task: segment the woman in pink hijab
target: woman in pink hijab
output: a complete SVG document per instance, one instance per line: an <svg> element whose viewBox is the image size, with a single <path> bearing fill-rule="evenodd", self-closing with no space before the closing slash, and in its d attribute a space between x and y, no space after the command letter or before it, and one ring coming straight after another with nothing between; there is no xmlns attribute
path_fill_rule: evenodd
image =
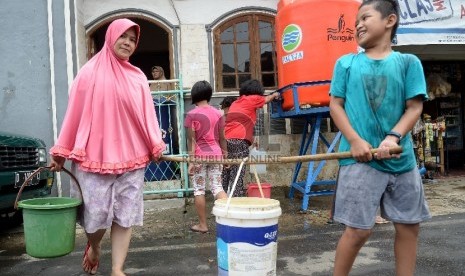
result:
<svg viewBox="0 0 465 276"><path fill-rule="evenodd" d="M66 159L72 160L71 168L80 183L84 203L80 217L80 224L84 227L88 240L82 264L83 269L90 274L95 274L98 268L101 252L101 241L106 229L111 229L112 258L112 276L123 275L123 267L127 254L131 236L131 226L143 224L143 191L145 167L150 160L158 160L165 148L161 135L146 77L140 69L130 64L128 59L134 52L139 40L140 28L137 24L127 19L117 19L109 25L102 50L86 63L79 72L72 85L68 106L59 137L55 145L50 149L52 170L60 171ZM79 196L79 192L71 185L71 196Z"/></svg>

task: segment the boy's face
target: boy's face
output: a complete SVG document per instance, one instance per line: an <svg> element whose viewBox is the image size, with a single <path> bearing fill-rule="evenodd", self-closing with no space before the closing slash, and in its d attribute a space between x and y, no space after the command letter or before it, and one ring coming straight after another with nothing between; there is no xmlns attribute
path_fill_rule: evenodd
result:
<svg viewBox="0 0 465 276"><path fill-rule="evenodd" d="M374 47L377 44L381 43L384 38L386 37L390 38L389 25L389 16L383 19L381 13L375 9L373 5L363 5L359 10L357 15L356 24L356 38L357 42L362 48L367 49Z"/></svg>

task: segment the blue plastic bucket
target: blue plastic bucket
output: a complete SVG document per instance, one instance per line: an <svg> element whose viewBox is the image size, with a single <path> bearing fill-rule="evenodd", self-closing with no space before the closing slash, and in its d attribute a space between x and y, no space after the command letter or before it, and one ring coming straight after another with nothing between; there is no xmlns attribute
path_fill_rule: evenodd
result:
<svg viewBox="0 0 465 276"><path fill-rule="evenodd" d="M227 199L222 199L216 200L213 209L213 213L216 217L217 247L218 271L218 275L276 275L277 244L278 232L278 219L281 214L281 210L279 201L273 199L248 197L231 198L229 206L227 204Z"/></svg>

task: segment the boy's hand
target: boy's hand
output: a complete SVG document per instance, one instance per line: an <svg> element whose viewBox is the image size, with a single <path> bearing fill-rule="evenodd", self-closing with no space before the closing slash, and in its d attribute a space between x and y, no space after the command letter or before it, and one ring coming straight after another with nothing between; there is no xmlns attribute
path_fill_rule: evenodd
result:
<svg viewBox="0 0 465 276"><path fill-rule="evenodd" d="M393 147L397 147L398 145L398 138L393 136L386 136L386 138L382 141L378 147L378 151L374 156L375 158L379 160L384 159L389 159L394 157L396 158L400 158L400 154L392 154L392 156L389 152L389 149Z"/></svg>
<svg viewBox="0 0 465 276"><path fill-rule="evenodd" d="M357 162L366 162L371 161L373 157L371 153L371 149L372 147L369 143L362 139L357 139L352 142L351 143L351 150L350 150L353 157Z"/></svg>

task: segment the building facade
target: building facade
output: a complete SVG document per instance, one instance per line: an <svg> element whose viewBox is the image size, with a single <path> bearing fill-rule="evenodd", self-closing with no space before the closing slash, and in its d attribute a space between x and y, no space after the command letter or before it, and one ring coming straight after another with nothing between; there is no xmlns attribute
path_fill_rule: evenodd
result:
<svg viewBox="0 0 465 276"><path fill-rule="evenodd" d="M274 26L278 0L141 0L133 1L111 0L53 0L31 1L4 1L0 12L0 21L3 27L0 47L2 56L0 70L0 128L7 131L36 136L44 140L50 148L58 135L68 102L68 93L71 82L81 66L102 47L106 28L113 19L127 17L141 25L141 42L131 62L142 69L151 80L150 69L154 64L162 66L168 78L182 78L184 86L188 90L197 80L209 80L216 90L211 104L217 104L225 95L237 95L239 85L244 79L259 78L269 92L278 89L275 51ZM459 35L453 35L449 42L433 41L417 42L400 37L398 49L417 54L423 61L434 60L456 61L461 65L465 59L465 39L459 37L465 23L465 10L459 0L448 1L451 6L434 6L435 10L444 14L433 21L416 20L425 15L425 10L434 15L429 6L418 7L418 1L402 1L402 19L404 23L399 29L405 37L414 32L408 31L412 24L424 24L434 34L429 25L442 18L459 20L455 26L451 26ZM280 155L288 156L298 154L301 124L297 121L283 120L271 120L265 115L259 122L264 125L263 135L268 137L264 149ZM265 180L276 185L288 185L294 165L269 165ZM335 176L337 164L334 160L325 166L324 177L331 178ZM424 37L418 29L413 38ZM189 98L185 103L187 110L191 108ZM332 131L329 121L327 131ZM452 9L452 15L445 14ZM279 145L273 148L268 145Z"/></svg>

